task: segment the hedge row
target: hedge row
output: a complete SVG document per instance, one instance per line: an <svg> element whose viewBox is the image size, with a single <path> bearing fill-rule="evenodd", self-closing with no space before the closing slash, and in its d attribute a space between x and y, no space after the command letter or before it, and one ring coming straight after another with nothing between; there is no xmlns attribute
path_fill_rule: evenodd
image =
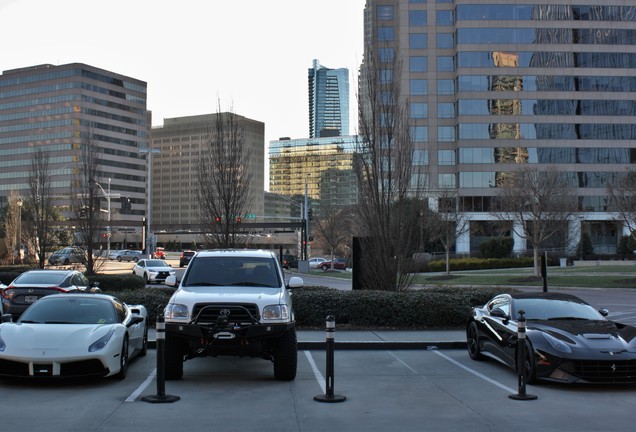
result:
<svg viewBox="0 0 636 432"><path fill-rule="evenodd" d="M533 257L522 257L520 258L461 258L451 259L449 263L451 271L468 270L478 270L504 268L533 267L534 264ZM432 272L446 271L446 260L435 260L428 263L428 270Z"/></svg>

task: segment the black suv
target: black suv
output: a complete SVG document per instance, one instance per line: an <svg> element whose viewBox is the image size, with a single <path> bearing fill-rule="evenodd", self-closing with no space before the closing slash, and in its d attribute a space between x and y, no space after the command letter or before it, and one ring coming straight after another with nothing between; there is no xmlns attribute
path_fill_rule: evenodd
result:
<svg viewBox="0 0 636 432"><path fill-rule="evenodd" d="M192 258L195 254L195 251L184 250L186 251L182 251L180 256L179 263L179 267L183 267L188 265Z"/></svg>
<svg viewBox="0 0 636 432"><path fill-rule="evenodd" d="M286 269L294 268L298 268L298 260L296 256L288 254L284 254L283 257L282 266Z"/></svg>

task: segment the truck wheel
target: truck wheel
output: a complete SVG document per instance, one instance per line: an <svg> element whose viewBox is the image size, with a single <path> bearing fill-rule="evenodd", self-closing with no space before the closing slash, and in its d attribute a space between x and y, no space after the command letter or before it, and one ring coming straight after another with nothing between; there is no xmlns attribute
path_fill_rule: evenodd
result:
<svg viewBox="0 0 636 432"><path fill-rule="evenodd" d="M183 343L177 338L166 335L165 346L165 380L180 380L183 376L183 358L184 356Z"/></svg>
<svg viewBox="0 0 636 432"><path fill-rule="evenodd" d="M277 380L286 381L290 381L295 379L297 371L297 339L295 329L291 329L282 336L278 342L274 352L274 375Z"/></svg>

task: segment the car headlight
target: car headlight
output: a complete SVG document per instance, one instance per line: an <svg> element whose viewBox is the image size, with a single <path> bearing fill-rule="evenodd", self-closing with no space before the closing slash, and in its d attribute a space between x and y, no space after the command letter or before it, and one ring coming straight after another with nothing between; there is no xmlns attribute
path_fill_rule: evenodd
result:
<svg viewBox="0 0 636 432"><path fill-rule="evenodd" d="M174 270L172 270L170 271L169 272L170 275L175 275L176 273L176 271Z"/></svg>
<svg viewBox="0 0 636 432"><path fill-rule="evenodd" d="M271 305L267 306L263 309L262 318L268 320L285 320L289 319L289 310L288 306L283 304L284 305Z"/></svg>
<svg viewBox="0 0 636 432"><path fill-rule="evenodd" d="M544 337L550 344L553 348L561 352L567 353L571 353L572 351L569 345L566 343L546 333L542 333Z"/></svg>
<svg viewBox="0 0 636 432"><path fill-rule="evenodd" d="M89 346L88 350L89 352L93 352L98 351L104 348L108 343L111 338L115 332L115 327L112 327L107 333Z"/></svg>
<svg viewBox="0 0 636 432"><path fill-rule="evenodd" d="M164 311L164 315L166 319L189 319L189 311L187 306L182 304L168 304Z"/></svg>

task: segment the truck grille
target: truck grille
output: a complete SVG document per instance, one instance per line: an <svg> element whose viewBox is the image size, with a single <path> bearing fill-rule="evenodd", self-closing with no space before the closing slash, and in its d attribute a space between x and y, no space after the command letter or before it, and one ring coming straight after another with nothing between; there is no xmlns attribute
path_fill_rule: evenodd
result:
<svg viewBox="0 0 636 432"><path fill-rule="evenodd" d="M193 319L199 324L212 324L217 322L217 318L221 315L227 317L228 323L237 324L250 324L255 320L260 320L258 308L256 304L236 304L214 303L203 303L194 305L193 314Z"/></svg>

